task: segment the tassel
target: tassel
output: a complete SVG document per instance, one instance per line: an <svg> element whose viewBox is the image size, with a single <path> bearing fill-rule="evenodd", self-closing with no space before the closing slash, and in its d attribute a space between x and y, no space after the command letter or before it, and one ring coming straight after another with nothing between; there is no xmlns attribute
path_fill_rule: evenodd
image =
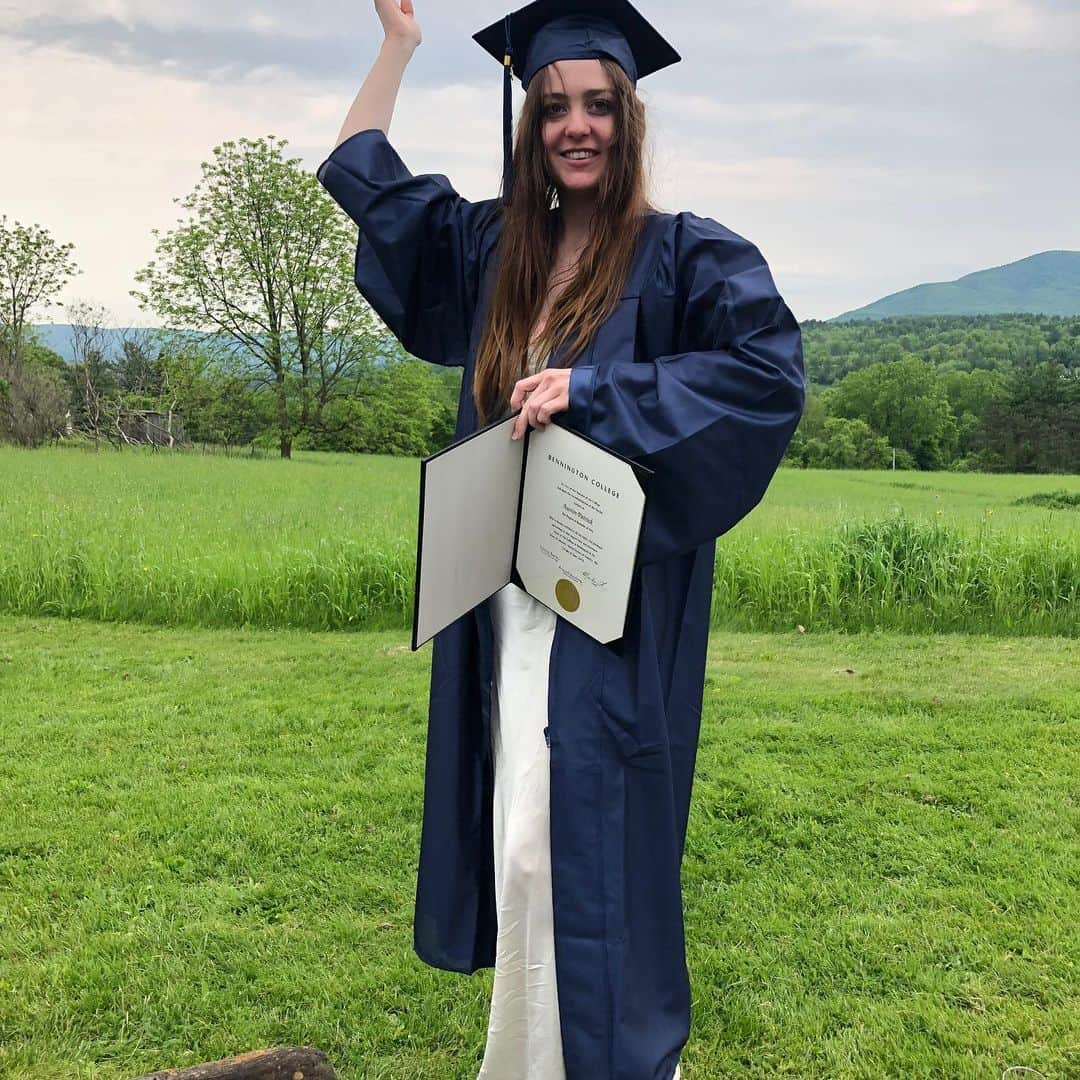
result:
<svg viewBox="0 0 1080 1080"><path fill-rule="evenodd" d="M504 152L503 173L503 206L509 206L512 198L512 97L513 57L510 28L510 14L504 17L505 42L503 103L503 148Z"/></svg>

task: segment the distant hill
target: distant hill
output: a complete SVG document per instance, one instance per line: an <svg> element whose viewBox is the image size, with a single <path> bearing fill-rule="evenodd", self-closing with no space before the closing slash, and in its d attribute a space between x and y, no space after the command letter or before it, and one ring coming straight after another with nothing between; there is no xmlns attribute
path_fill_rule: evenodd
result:
<svg viewBox="0 0 1080 1080"><path fill-rule="evenodd" d="M70 324L34 324L33 329L39 341L70 364L74 363L74 354L72 328ZM121 345L125 334L144 333L154 333L153 328L117 328L105 330L105 343L104 352L107 358L114 359L121 354ZM387 338L385 353L375 355L376 364L384 362L385 358L398 355L398 351L392 338ZM194 331L185 332L193 344L198 344L204 336ZM256 366L261 362L253 353L250 357L251 364ZM224 346L231 340L225 335L219 335ZM242 356L242 350L234 351L234 355Z"/></svg>
<svg viewBox="0 0 1080 1080"><path fill-rule="evenodd" d="M39 341L45 346L60 356L68 363L74 363L72 328L69 324L34 324L33 329ZM135 328L105 329L105 354L110 357L119 354L124 335L141 332Z"/></svg>
<svg viewBox="0 0 1080 1080"><path fill-rule="evenodd" d="M801 323L807 376L817 390L836 383L850 373L877 364L891 363L913 355L943 372L994 371L1004 375L1019 366L1048 361L1058 363L1080 375L1080 317L1021 313L1001 315L929 315L849 320L845 322L808 320Z"/></svg>
<svg viewBox="0 0 1080 1080"><path fill-rule="evenodd" d="M972 273L951 282L922 284L890 295L863 307L842 314L829 321L838 322L886 318L892 316L955 315L988 315L1012 313L1027 313L1069 316L1080 316L1080 251L1047 251L1001 266Z"/></svg>

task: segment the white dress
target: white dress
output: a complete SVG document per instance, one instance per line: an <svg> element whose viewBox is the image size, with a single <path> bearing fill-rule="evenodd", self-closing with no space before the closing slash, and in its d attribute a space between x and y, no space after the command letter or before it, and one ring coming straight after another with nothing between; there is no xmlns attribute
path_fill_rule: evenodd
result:
<svg viewBox="0 0 1080 1080"><path fill-rule="evenodd" d="M478 1080L565 1080L555 968L550 843L548 716L548 673L556 614L511 582L489 599L494 635L494 657L491 708L491 732L494 773L493 835L496 906L498 928L494 979L486 1047ZM672 1080L681 1080L678 1067Z"/></svg>
<svg viewBox="0 0 1080 1080"><path fill-rule="evenodd" d="M546 739L549 662L556 615L511 582L488 600L494 634L494 659L491 704L491 731L494 784L493 830L495 886L498 931L494 980L485 1053L478 1080L565 1080L555 974L549 823L549 752ZM534 350L530 356L530 372L540 370L540 357Z"/></svg>
<svg viewBox="0 0 1080 1080"><path fill-rule="evenodd" d="M556 986L552 905L549 818L549 753L544 731L547 724L548 668L556 615L511 582L489 600L495 639L491 724L494 771L494 872L498 929L494 980L486 1048L478 1080L565 1080Z"/></svg>

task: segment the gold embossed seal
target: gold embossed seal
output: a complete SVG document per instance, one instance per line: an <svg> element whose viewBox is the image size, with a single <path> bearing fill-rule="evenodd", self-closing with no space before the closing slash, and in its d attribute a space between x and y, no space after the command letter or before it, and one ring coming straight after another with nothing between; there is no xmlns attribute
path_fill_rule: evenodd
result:
<svg viewBox="0 0 1080 1080"><path fill-rule="evenodd" d="M572 612L577 610L580 605L580 594L573 582L564 578L557 581L555 587L556 600L564 610Z"/></svg>

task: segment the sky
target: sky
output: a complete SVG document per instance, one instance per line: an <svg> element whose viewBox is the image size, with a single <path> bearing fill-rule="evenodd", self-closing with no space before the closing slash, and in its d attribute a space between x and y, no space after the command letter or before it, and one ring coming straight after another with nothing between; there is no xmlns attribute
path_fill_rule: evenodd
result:
<svg viewBox="0 0 1080 1080"><path fill-rule="evenodd" d="M653 200L662 210L687 210L716 219L761 248L781 292L799 319L828 318L914 284L946 280L1047 250L1080 248L1080 200L1074 195L1080 168L1080 0L726 0L638 0L637 6L682 54L683 62L640 81L639 92L647 107ZM154 227L166 233L184 214L176 202L193 190L214 147L225 140L275 135L313 172L325 158L383 37L373 3L330 0L302 9L294 3L130 0L0 0L0 215L45 228L57 242L72 242L80 270L53 306L32 311L32 322L68 322L67 305L78 302L103 306L111 326L153 326L156 319L129 296L135 273L155 256ZM496 196L501 170L501 69L470 37L506 12L488 0L414 0L423 39L406 72L389 137L413 173L443 172L469 200Z"/></svg>

